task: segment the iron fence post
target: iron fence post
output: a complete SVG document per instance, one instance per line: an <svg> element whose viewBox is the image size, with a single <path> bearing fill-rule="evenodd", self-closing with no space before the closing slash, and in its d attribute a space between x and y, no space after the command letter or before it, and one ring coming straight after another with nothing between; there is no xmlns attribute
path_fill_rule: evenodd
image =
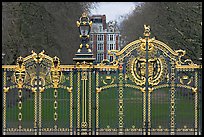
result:
<svg viewBox="0 0 204 137"><path fill-rule="evenodd" d="M37 84L37 103L36 101L37 105L38 107L39 105L39 93L40 95L39 91L40 93L39 84L39 65L37 62L36 66L36 70ZM36 119L37 123L37 129L36 129L37 131L37 135L41 134L40 135L42 134L40 133L41 131L39 128L39 123L38 119L39 121L39 117L37 117L37 120ZM39 113L38 112L42 110L38 110L41 108L37 107L38 108L37 112L37 116L38 116L40 115L38 115Z"/></svg>
<svg viewBox="0 0 204 137"><path fill-rule="evenodd" d="M148 37L146 37L146 74L145 72L146 76L145 74L146 80L145 85L146 99L146 118L145 116L146 120L145 118L146 124L145 123L146 129L146 135L148 135Z"/></svg>

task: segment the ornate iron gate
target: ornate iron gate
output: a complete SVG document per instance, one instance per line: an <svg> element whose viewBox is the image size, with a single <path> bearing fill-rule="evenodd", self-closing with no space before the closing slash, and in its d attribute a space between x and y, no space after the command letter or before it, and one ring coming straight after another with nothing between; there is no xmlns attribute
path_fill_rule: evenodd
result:
<svg viewBox="0 0 204 137"><path fill-rule="evenodd" d="M132 42L127 45L120 51L109 51L109 53L114 59L112 62L104 61L96 65L85 61L74 65L61 65L58 57L51 58L42 52L38 54L34 52L25 58L19 57L16 65L2 65L3 79L3 134L64 134L74 135L85 134L93 135L114 134L124 135L131 134L151 135L158 134L168 134L172 135L185 134L200 134L202 127L201 121L202 113L202 97L201 99L202 86L201 82L202 76L201 71L202 66L195 64L189 59L183 60L185 54L185 50L173 50L164 43L153 38L150 38L150 28L145 26L144 38Z"/></svg>

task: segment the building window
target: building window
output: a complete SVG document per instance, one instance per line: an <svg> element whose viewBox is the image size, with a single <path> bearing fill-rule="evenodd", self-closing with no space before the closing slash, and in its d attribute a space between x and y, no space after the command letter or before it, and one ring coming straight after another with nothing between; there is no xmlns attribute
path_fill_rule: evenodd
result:
<svg viewBox="0 0 204 137"><path fill-rule="evenodd" d="M109 49L109 50L113 50L114 49L113 44L110 44Z"/></svg>
<svg viewBox="0 0 204 137"><path fill-rule="evenodd" d="M97 35L98 41L103 41L103 35Z"/></svg>
<svg viewBox="0 0 204 137"><path fill-rule="evenodd" d="M97 46L97 50L104 50L103 47L104 47L102 43L98 43Z"/></svg>
<svg viewBox="0 0 204 137"><path fill-rule="evenodd" d="M109 37L110 39L108 40L113 41L113 35L110 35Z"/></svg>
<svg viewBox="0 0 204 137"><path fill-rule="evenodd" d="M90 20L94 23L102 23L102 19L99 19L95 18Z"/></svg>
<svg viewBox="0 0 204 137"><path fill-rule="evenodd" d="M97 62L101 62L102 61L104 57L103 53L97 53Z"/></svg>

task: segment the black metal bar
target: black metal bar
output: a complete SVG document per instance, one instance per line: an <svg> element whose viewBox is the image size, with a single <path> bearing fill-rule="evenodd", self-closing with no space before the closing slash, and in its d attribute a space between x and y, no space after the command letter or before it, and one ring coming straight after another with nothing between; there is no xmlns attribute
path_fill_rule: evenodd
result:
<svg viewBox="0 0 204 137"><path fill-rule="evenodd" d="M146 120L145 119L146 123L146 125L145 123L146 129L146 136L148 133L148 37L146 37L146 76L145 74L146 80L145 85L146 99L146 118L145 116Z"/></svg>
<svg viewBox="0 0 204 137"><path fill-rule="evenodd" d="M199 120L198 125L198 135L202 135L202 69L198 69L198 88L199 86L198 90L199 88L198 93L198 102L199 100L198 104L199 108L198 117Z"/></svg>
<svg viewBox="0 0 204 137"><path fill-rule="evenodd" d="M72 86L73 90L72 93L72 97L70 101L72 101L72 135L74 135L74 108L75 110L74 103L74 98L73 100L74 93L73 95L74 87L74 70L72 70L69 72L70 74L71 75L72 75L72 84L73 82ZM70 72L72 71L72 73ZM71 81L70 80L70 82L71 82Z"/></svg>
<svg viewBox="0 0 204 137"><path fill-rule="evenodd" d="M39 91L40 93L39 84L39 73L40 75L39 71L40 71L39 67L39 63L36 63L36 70L37 84L37 92L36 90L37 94L37 103L36 101L37 109L37 115L36 113L37 117L37 121L36 119L37 123L36 125L37 127L37 136L39 133L39 124L38 121L39 123L38 119L39 113L38 115L39 111L38 112L39 108L38 105L39 107Z"/></svg>
<svg viewBox="0 0 204 137"><path fill-rule="evenodd" d="M95 83L94 82L95 87L94 90L95 88L94 92L95 90L94 95L94 108L95 106L94 113L95 114L94 121L94 135L96 135L96 87L97 89L96 84L96 77L97 69L94 69L94 73L95 71L94 75L94 79Z"/></svg>

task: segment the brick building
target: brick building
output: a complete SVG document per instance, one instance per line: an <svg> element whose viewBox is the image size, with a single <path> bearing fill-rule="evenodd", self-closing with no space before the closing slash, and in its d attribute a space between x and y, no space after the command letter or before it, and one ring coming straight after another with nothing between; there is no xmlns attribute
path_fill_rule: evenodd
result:
<svg viewBox="0 0 204 137"><path fill-rule="evenodd" d="M90 34L90 48L91 46L95 59L96 57L96 62L98 63L105 59L112 61L114 59L110 56L109 56L107 51L110 50L120 50L121 44L121 37L119 29L115 21L108 21L110 22L106 23L106 16L104 15L94 15L90 17L91 21L93 22Z"/></svg>

